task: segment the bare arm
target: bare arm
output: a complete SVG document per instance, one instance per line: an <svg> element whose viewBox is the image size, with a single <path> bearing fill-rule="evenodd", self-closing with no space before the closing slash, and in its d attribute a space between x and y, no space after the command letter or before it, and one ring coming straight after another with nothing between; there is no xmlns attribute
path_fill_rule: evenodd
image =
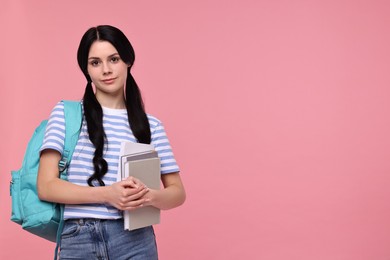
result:
<svg viewBox="0 0 390 260"><path fill-rule="evenodd" d="M111 186L93 187L77 185L60 179L59 176L58 164L61 156L57 151L48 149L43 151L41 155L37 181L38 197L42 200L66 204L104 203L107 203L121 210L129 210L137 208L141 206L147 202L147 198L142 198L149 190L135 178L131 178L115 183Z"/></svg>
<svg viewBox="0 0 390 260"><path fill-rule="evenodd" d="M186 195L182 181L179 173L172 173L168 174L163 174L161 178L164 188L160 190L154 190L150 189L148 193L144 196L148 201L145 205L150 205L163 210L174 208L179 206L183 204L186 198Z"/></svg>

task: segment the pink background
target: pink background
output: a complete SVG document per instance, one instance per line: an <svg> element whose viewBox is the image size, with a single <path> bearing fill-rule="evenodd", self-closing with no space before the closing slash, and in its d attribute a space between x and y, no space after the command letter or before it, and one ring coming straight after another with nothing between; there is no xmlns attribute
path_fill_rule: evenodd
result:
<svg viewBox="0 0 390 260"><path fill-rule="evenodd" d="M76 63L76 51L80 38L87 28L99 24L112 24L122 29L133 43L137 55L134 75L143 92L148 112L157 116L164 122L182 172L188 195L185 206L163 213L161 225L156 226L160 259L174 259L355 260L390 260L390 101L390 5L388 1L371 0L289 1L276 0L154 1L52 1L2 0L0 15L2 29L0 45L1 124L0 185L0 259L25 259L27 254L34 259L51 259L54 245L31 235L9 220L10 212L9 182L11 170L20 166L26 144L37 124L49 115L51 109L59 99L80 99L86 83Z"/></svg>

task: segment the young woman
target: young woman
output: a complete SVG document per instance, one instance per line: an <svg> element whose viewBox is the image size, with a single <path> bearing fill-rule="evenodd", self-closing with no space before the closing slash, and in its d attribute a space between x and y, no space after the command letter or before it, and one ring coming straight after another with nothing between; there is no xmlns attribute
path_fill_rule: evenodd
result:
<svg viewBox="0 0 390 260"><path fill-rule="evenodd" d="M160 209L170 209L181 205L185 200L185 193L176 162L162 124L158 119L145 113L142 98L138 87L130 72L135 58L134 50L125 35L115 27L105 25L91 28L82 36L77 55L78 63L87 80L87 84L82 102L83 112L83 121L81 131L68 171L68 181L60 180L58 166L62 155L65 135L64 105L60 101L54 108L49 119L44 141L41 150L40 168L38 175L38 191L40 199L65 204L64 216L65 222L60 244L60 259L158 259L154 233L152 226L131 231L124 230L122 215L123 210L132 210L151 205ZM161 160L161 179L164 187L160 190L149 189L139 180L132 177L118 182L117 177L120 143L126 141L153 144Z"/></svg>

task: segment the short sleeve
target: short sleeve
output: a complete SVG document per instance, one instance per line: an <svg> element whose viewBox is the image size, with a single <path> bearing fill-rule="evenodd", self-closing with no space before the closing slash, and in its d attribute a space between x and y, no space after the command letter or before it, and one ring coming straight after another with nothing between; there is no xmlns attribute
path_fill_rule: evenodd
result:
<svg viewBox="0 0 390 260"><path fill-rule="evenodd" d="M156 150L161 161L161 174L165 174L179 172L180 170L175 159L172 149L164 128L162 122L154 118L152 122L154 126L152 126L151 144L153 144L155 149Z"/></svg>
<svg viewBox="0 0 390 260"><path fill-rule="evenodd" d="M47 149L52 149L58 151L62 155L64 147L65 131L64 105L63 102L59 102L53 109L50 116L46 127L44 139L41 147L40 152Z"/></svg>

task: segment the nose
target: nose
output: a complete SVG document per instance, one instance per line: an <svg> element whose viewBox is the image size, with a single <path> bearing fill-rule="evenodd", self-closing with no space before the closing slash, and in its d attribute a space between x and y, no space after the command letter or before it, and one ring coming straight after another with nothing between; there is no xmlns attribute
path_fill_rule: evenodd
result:
<svg viewBox="0 0 390 260"><path fill-rule="evenodd" d="M104 75L106 75L112 73L111 67L109 63L107 62L103 62L102 67L102 71Z"/></svg>

